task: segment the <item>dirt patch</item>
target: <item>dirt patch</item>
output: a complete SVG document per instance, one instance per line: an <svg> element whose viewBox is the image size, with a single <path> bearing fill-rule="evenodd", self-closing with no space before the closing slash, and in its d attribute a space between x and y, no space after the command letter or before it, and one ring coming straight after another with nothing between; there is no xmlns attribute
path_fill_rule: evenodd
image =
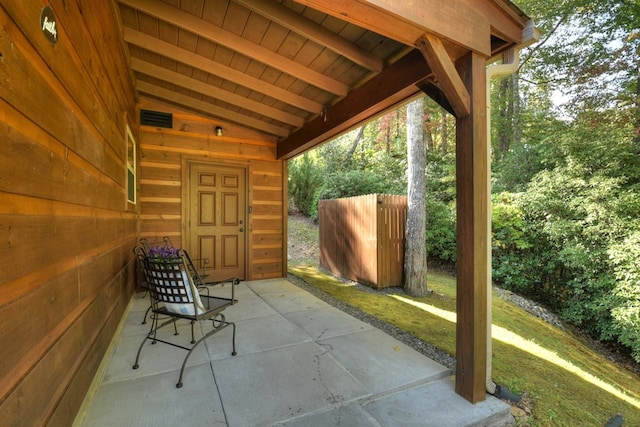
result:
<svg viewBox="0 0 640 427"><path fill-rule="evenodd" d="M318 225L309 218L301 215L289 215L288 220L288 262L292 265L304 265L318 267L319 263L319 236Z"/></svg>

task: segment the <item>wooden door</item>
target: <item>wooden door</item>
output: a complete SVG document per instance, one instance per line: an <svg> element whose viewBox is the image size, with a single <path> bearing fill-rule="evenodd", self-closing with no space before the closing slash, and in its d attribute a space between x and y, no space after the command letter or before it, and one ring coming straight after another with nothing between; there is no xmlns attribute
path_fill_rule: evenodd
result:
<svg viewBox="0 0 640 427"><path fill-rule="evenodd" d="M200 260L196 262L200 270L205 267L202 260L208 260L206 281L219 281L234 277L245 279L246 184L246 174L244 168L231 166L200 163L190 163L186 215L188 219L186 232L187 242L186 246L191 256Z"/></svg>

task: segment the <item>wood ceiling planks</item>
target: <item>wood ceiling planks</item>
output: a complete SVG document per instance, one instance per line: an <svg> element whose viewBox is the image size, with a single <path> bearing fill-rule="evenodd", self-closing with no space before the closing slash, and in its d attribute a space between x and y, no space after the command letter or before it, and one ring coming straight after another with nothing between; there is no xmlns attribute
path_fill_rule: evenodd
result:
<svg viewBox="0 0 640 427"><path fill-rule="evenodd" d="M348 99L355 90L364 85L415 48L412 34L424 35L424 29L404 18L381 13L380 5L397 7L384 0L116 0L119 5L124 37L129 49L132 67L139 82L138 92L166 103L193 109L205 115L222 119L263 132L266 139L276 138L283 140L296 131L308 125L326 109L338 104L349 105ZM503 32L512 37L514 17L520 15L516 9L503 12L505 0L479 0L481 7L470 0L455 0L454 4L465 6L464 19L478 18L477 27L464 29L463 36L489 31L484 27L490 19L486 14L503 13L496 22ZM466 52L465 48L444 38L439 51L454 60ZM454 5L448 4L434 15L448 17ZM439 22L439 27L453 28L461 22ZM371 11L368 15L348 16L351 11ZM448 89L444 93L460 95L460 91ZM473 42L483 46L489 43L489 39ZM432 84L435 92L443 93L442 89ZM416 14L424 16L425 10L416 10ZM398 36L405 26L409 31ZM399 12L414 10L400 7ZM506 40L499 48L509 47ZM456 100L456 108L465 103ZM378 32L370 30L379 27L384 30ZM342 9L346 13L332 13ZM397 89L409 93L404 87Z"/></svg>
<svg viewBox="0 0 640 427"><path fill-rule="evenodd" d="M267 18L289 29L314 42L320 46L324 46L334 51L339 55L344 56L355 63L373 71L380 72L383 67L383 63L382 59L352 43L339 34L339 31L334 32L310 20L302 19L300 15L291 10L280 7L275 3L269 0L237 0L238 2L262 15Z"/></svg>
<svg viewBox="0 0 640 427"><path fill-rule="evenodd" d="M345 33L358 40L367 31L305 8L305 16L274 2L258 2L252 7L251 1L211 1L201 0L181 1L119 0L125 39L128 43L137 78L152 85L140 85L143 90L166 94L161 88L201 100L209 94L211 104L232 106L233 111L246 110L248 117L264 117L298 128L328 105L347 95L356 82L367 76L369 69L380 70L385 61L346 38ZM322 44L332 40L331 50ZM281 22L271 20L275 15ZM150 66L142 66L142 62L148 62ZM295 19L285 22L286 17ZM239 118L241 124L248 123Z"/></svg>

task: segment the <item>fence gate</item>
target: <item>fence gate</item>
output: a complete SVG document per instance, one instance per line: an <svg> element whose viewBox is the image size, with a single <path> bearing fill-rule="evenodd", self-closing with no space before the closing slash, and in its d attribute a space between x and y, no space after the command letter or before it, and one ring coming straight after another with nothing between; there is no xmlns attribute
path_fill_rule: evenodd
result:
<svg viewBox="0 0 640 427"><path fill-rule="evenodd" d="M403 282L404 251L406 224L407 196L374 194L340 199L324 200L319 201L319 221L320 265L335 274L378 289L393 286L401 286Z"/></svg>

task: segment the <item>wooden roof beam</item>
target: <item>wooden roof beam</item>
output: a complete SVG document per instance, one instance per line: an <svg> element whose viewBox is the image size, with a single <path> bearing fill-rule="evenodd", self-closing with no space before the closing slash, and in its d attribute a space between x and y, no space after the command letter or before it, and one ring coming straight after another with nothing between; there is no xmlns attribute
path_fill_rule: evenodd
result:
<svg viewBox="0 0 640 427"><path fill-rule="evenodd" d="M335 95L344 96L349 92L350 88L341 82L309 69L303 65L279 55L272 51L201 19L180 9L156 0L117 0L121 3L195 34L269 66Z"/></svg>
<svg viewBox="0 0 640 427"><path fill-rule="evenodd" d="M136 88L138 92L153 96L171 104L175 104L190 108L221 119L230 121L247 127L252 128L274 135L281 137L285 137L289 134L288 130L242 114L230 111L229 109L220 107L205 101L199 100L147 82L138 80L136 84Z"/></svg>
<svg viewBox="0 0 640 427"><path fill-rule="evenodd" d="M238 3L279 24L288 29L332 50L340 55L345 57L357 64L371 71L380 72L384 66L384 61L380 58L310 20L281 5L270 0L234 0Z"/></svg>
<svg viewBox="0 0 640 427"><path fill-rule="evenodd" d="M131 58L131 66L134 71L153 77L160 80L180 86L208 97L214 98L238 107L243 108L290 125L295 128L302 126L305 122L302 118L265 105L261 103L233 93L217 87L213 87L205 82L188 77L184 75L156 65L151 64L136 58Z"/></svg>
<svg viewBox="0 0 640 427"><path fill-rule="evenodd" d="M433 82L428 79L416 85L428 96L434 101L447 111L447 112L455 117L455 113L452 107L443 91Z"/></svg>
<svg viewBox="0 0 640 427"><path fill-rule="evenodd" d="M486 22L485 18L474 10L473 2L465 2L465 6L460 6L455 1L427 0L422 0L418 2L403 2L395 0L295 0L297 2L390 38L410 46L427 31L436 34L467 48L488 54L490 49L490 42L481 35L489 32L489 26Z"/></svg>
<svg viewBox="0 0 640 427"><path fill-rule="evenodd" d="M146 34L124 27L124 38L126 42L158 54L172 59L176 61L219 77L286 103L301 109L318 115L325 106L312 100L292 93L274 85L266 83L257 78L249 76L244 73L201 56L196 53L179 47Z"/></svg>
<svg viewBox="0 0 640 427"><path fill-rule="evenodd" d="M449 56L440 39L434 36L427 34L418 40L416 44L439 81L440 86L455 113L456 117L464 117L469 115L471 98L461 78L456 69L455 65Z"/></svg>
<svg viewBox="0 0 640 427"><path fill-rule="evenodd" d="M299 3L383 35L410 46L427 31L443 39L488 57L492 56L489 34L494 33L501 36L509 44L520 44L522 29L530 19L508 0L431 0L409 1L387 0L294 0Z"/></svg>
<svg viewBox="0 0 640 427"><path fill-rule="evenodd" d="M288 159L314 147L350 129L380 113L421 92L416 83L421 82L432 74L421 53L417 49L412 51L394 63L388 66L380 73L353 91L345 98L329 108L322 116L318 117L280 142L277 148L277 159Z"/></svg>

